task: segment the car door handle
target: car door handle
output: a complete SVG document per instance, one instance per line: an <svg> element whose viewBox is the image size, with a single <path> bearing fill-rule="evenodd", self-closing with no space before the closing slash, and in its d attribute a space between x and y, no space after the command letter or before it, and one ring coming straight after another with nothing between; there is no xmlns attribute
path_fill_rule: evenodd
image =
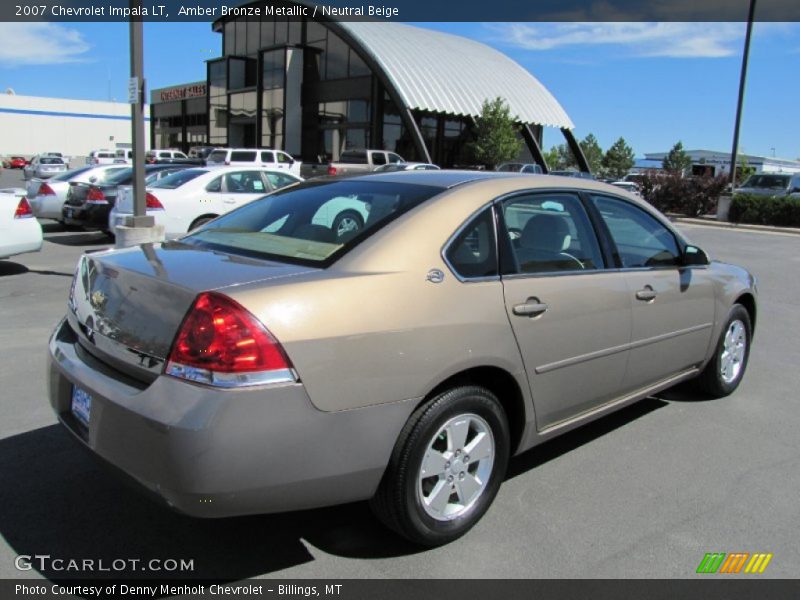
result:
<svg viewBox="0 0 800 600"><path fill-rule="evenodd" d="M523 316L534 317L543 313L549 309L549 305L545 303L541 303L538 298L529 298L525 303L516 305L511 309L516 316Z"/></svg>
<svg viewBox="0 0 800 600"><path fill-rule="evenodd" d="M226 204L235 204L236 202L237 201L233 198L227 198L222 201Z"/></svg>
<svg viewBox="0 0 800 600"><path fill-rule="evenodd" d="M643 301L651 301L655 299L658 294L649 285L644 288L636 292L636 299Z"/></svg>

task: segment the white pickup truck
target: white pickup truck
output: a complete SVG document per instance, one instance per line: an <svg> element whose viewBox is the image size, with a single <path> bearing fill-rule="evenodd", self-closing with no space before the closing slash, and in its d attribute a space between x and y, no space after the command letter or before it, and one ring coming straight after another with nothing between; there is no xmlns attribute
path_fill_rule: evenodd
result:
<svg viewBox="0 0 800 600"><path fill-rule="evenodd" d="M378 150L367 149L363 150L350 150L342 152L340 159L329 164L327 172L329 176L333 176L363 172L370 172L383 165L389 164L402 163L406 162L403 158L394 152L383 150Z"/></svg>

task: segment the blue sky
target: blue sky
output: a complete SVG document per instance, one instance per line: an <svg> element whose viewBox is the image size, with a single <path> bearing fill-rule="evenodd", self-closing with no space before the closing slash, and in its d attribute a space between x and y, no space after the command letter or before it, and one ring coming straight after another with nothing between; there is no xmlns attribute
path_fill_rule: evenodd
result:
<svg viewBox="0 0 800 600"><path fill-rule="evenodd" d="M730 151L745 23L678 23L560 23L427 23L419 25L462 35L497 47L531 71L559 100L575 123L578 138L594 132L604 150L622 135L639 155L667 150L679 139L686 147ZM126 23L29 24L0 23L0 92L11 86L17 94L103 100L125 100L128 72L128 27ZM791 158L800 158L800 121L797 107L800 103L800 24L758 24L754 31L740 147L743 153ZM206 78L204 60L221 55L221 36L211 31L210 23L145 23L145 74L150 89ZM546 129L545 147L561 141L559 132Z"/></svg>

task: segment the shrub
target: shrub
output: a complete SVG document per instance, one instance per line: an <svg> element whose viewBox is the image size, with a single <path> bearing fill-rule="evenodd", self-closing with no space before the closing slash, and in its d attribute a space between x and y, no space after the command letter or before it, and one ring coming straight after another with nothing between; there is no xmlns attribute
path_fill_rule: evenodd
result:
<svg viewBox="0 0 800 600"><path fill-rule="evenodd" d="M800 199L784 196L773 196L769 197L746 194L737 194L732 198L729 215L729 221L737 223L746 223L775 226L800 227Z"/></svg>
<svg viewBox="0 0 800 600"><path fill-rule="evenodd" d="M678 172L665 172L651 171L646 173L640 184L640 190L642 195L646 200L660 211L683 214L692 217L707 214L716 210L719 197L726 189L728 181L726 175L720 175L715 177L707 176L684 177Z"/></svg>

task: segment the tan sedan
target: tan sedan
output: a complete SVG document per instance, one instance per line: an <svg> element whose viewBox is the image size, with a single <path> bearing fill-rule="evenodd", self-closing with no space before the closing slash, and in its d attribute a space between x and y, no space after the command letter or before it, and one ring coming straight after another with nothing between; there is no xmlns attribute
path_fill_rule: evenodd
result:
<svg viewBox="0 0 800 600"><path fill-rule="evenodd" d="M323 506L371 498L376 513L390 528L423 545L445 544L465 533L487 511L504 477L509 456L675 384L695 377L703 393L721 397L734 391L743 377L757 315L754 277L739 267L711 261L641 199L608 185L580 179L497 173L427 171L381 174L295 185L248 204L175 241L83 256L74 280L65 317L50 341L50 400L60 420L81 442L176 509L199 517L218 517ZM333 228L343 214L357 215L354 228Z"/></svg>

